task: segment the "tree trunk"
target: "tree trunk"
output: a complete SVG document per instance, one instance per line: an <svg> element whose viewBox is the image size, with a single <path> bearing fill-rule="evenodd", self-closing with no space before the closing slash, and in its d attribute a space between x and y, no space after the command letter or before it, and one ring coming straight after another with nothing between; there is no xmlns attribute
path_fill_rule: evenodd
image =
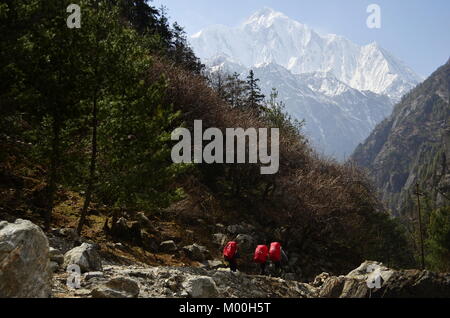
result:
<svg viewBox="0 0 450 318"><path fill-rule="evenodd" d="M47 232L50 228L51 222L54 205L54 200L56 191L56 187L58 175L58 171L60 151L60 134L61 128L59 116L54 116L52 128L53 129L52 150L51 158L50 171L48 191L48 201L47 210L45 214L44 227Z"/></svg>
<svg viewBox="0 0 450 318"><path fill-rule="evenodd" d="M97 115L98 111L97 102L97 98L98 97L94 96L93 107L92 138L92 143L91 156L89 176L87 188L86 195L82 211L81 212L80 218L78 223L77 230L78 235L80 235L85 222L89 206L91 201L94 184L95 178L96 169L97 153L97 128L98 122Z"/></svg>

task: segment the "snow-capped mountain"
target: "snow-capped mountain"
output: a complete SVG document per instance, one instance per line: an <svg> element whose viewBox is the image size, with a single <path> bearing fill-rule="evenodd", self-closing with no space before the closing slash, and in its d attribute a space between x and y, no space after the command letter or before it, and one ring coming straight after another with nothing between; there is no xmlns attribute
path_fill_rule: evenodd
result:
<svg viewBox="0 0 450 318"><path fill-rule="evenodd" d="M316 72L314 73L294 74L282 66L275 63L265 63L252 68L256 77L260 79L260 85L264 94L269 95L272 88L276 87L282 100L285 104L288 112L294 117L305 121L304 131L311 139L315 147L321 152L342 160L349 156L360 142L368 136L374 127L391 113L393 105L392 101L389 97L368 91L359 91L336 79L332 74ZM226 57L218 57L210 62L210 68L212 72L220 70L226 73L231 73L248 74L250 69L236 63L227 63Z"/></svg>
<svg viewBox="0 0 450 318"><path fill-rule="evenodd" d="M257 77L261 79L261 86L264 93L268 95L273 87L277 88L285 102L290 113L300 119L306 119L306 131L316 145L326 153L341 159L350 154L356 146L366 138L377 123L390 114L393 104L421 81L420 77L404 64L375 43L364 46L360 46L338 35L321 35L305 25L269 8L264 8L254 14L238 27L230 27L218 25L209 27L193 35L189 40L195 52L212 71L236 72L242 74L253 68Z"/></svg>
<svg viewBox="0 0 450 318"><path fill-rule="evenodd" d="M375 43L364 46L355 44L343 37L334 34L326 35L320 35L309 27L289 18L285 15L268 8L264 8L254 14L240 26L235 28L217 25L201 31L191 37L190 41L197 55L203 59L208 59L219 54L226 54L232 61L236 61L247 67L253 67L259 64L274 62L281 65L295 74L314 72L330 72L339 80L358 90L369 90L376 93L387 95L397 100L404 94L416 85L422 79L409 68Z"/></svg>

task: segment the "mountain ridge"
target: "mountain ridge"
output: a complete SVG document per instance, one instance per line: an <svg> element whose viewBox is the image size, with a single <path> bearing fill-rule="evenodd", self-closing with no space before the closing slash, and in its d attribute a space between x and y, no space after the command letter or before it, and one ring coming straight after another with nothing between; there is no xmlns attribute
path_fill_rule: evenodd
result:
<svg viewBox="0 0 450 318"><path fill-rule="evenodd" d="M421 80L419 76L375 42L361 47L342 36L334 34L321 35L306 25L292 19L282 13L266 7L256 12L241 24L234 28L221 25L214 25L195 34L190 40L194 50L211 72L238 73L244 79L250 70L254 70L256 76L261 79L260 84L263 93L268 97L273 88L278 89L280 98L285 102L287 111L296 119L305 121L305 132L318 151L340 160L345 160L354 150L358 144L368 137L373 128L391 113L394 104Z"/></svg>
<svg viewBox="0 0 450 318"><path fill-rule="evenodd" d="M422 78L416 74L401 61L375 43L362 46L356 44L342 36L334 34L320 35L308 26L290 18L284 14L265 7L251 16L237 27L217 26L211 26L193 35L190 41L197 55L204 60L208 59L219 54L225 54L233 60L238 61L246 67L253 67L264 62L274 62L283 66L295 74L306 73L318 71L330 71L340 80L354 88L361 90L371 90L376 93L385 94L396 100L416 85ZM375 67L367 67L368 63L376 63ZM380 74L373 74L373 69L377 70Z"/></svg>
<svg viewBox="0 0 450 318"><path fill-rule="evenodd" d="M364 143L360 144L352 155L352 160L369 170L377 186L381 189L383 197L395 214L403 214L414 208L411 195L417 182L428 195L433 204L437 205L444 200L438 189L448 191L450 183L449 167L450 143L450 108L449 104L450 88L450 60L433 73L430 77L404 97L394 108L392 115L379 124Z"/></svg>

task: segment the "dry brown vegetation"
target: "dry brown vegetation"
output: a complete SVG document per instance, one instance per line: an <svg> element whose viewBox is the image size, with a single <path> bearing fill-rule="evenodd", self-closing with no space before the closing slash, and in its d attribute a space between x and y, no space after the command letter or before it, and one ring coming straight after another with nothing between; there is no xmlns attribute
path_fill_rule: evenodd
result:
<svg viewBox="0 0 450 318"><path fill-rule="evenodd" d="M185 188L186 192L192 197L207 196L212 206L221 206L222 215L218 217L214 208L204 208L205 217L210 216L214 221L235 222L242 220L258 225L266 239L281 239L289 251L298 253L304 261L302 265L306 275L318 272L319 268L335 272L341 272L351 268L368 258L385 261L393 265L403 265L409 261L404 249L405 243L396 223L390 219L378 200L374 189L363 172L350 163L341 164L330 159L324 158L313 151L304 137L279 127L281 131L280 142L280 169L278 174L267 176L261 176L257 165L244 164L236 165L198 165L196 173L196 185ZM269 122L249 111L233 108L223 101L201 76L195 76L176 67L157 60L151 71L150 79L155 80L163 74L170 82L165 102L182 111L185 125L191 129L195 119L202 119L204 128L213 127L223 128L230 127L271 127Z"/></svg>

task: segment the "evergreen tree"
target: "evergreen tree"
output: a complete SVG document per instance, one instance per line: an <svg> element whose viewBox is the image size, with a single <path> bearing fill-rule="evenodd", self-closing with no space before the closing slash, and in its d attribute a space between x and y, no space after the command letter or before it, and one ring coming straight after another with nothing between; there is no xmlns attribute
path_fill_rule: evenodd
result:
<svg viewBox="0 0 450 318"><path fill-rule="evenodd" d="M260 112L261 104L264 100L265 96L261 93L260 87L258 85L259 79L255 78L253 70L250 70L249 74L247 77L246 85L247 95L247 106L256 111L259 113Z"/></svg>
<svg viewBox="0 0 450 318"><path fill-rule="evenodd" d="M270 97L266 104L263 108L263 117L267 120L269 124L282 130L286 133L292 134L303 140L304 139L301 133L300 134L301 130L304 125L304 121L300 121L296 119L292 118L292 116L287 113L286 108L284 103L278 99L278 92L274 87L271 92Z"/></svg>
<svg viewBox="0 0 450 318"><path fill-rule="evenodd" d="M427 262L431 267L432 270L446 272L450 271L450 207L445 207L433 211L431 215L428 231L428 238L426 242L428 254L427 257Z"/></svg>
<svg viewBox="0 0 450 318"><path fill-rule="evenodd" d="M78 106L81 92L76 85L77 81L80 77L80 69L78 68L79 52L74 46L78 37L77 33L67 28L66 23L66 8L68 4L63 1L50 0L45 2L35 1L31 3L24 1L17 1L8 3L8 13L11 23L10 27L21 29L21 36L13 54L17 54L22 59L15 61L16 74L21 77L16 79L23 89L15 95L12 101L24 115L24 119L33 127L28 135L31 142L35 145L36 153L49 168L47 175L47 205L45 213L45 227L49 228L57 187L63 176L63 169L62 162L67 159L68 149L68 143L65 138L65 131L70 121L79 116L81 111ZM18 14L23 17L17 19Z"/></svg>
<svg viewBox="0 0 450 318"><path fill-rule="evenodd" d="M240 79L240 75L236 72L227 77L225 84L225 99L229 102L231 106L236 107L241 107L244 105L246 98L245 94L246 92L246 82Z"/></svg>

